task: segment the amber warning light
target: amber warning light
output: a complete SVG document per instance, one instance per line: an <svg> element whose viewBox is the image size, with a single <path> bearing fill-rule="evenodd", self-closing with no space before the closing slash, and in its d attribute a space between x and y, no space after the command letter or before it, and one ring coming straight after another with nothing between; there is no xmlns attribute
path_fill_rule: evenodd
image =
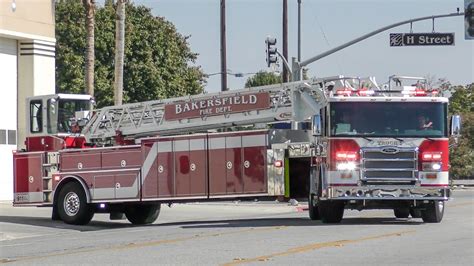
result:
<svg viewBox="0 0 474 266"><path fill-rule="evenodd" d="M281 160L277 160L274 162L274 166L278 168L281 168L283 165L283 161Z"/></svg>

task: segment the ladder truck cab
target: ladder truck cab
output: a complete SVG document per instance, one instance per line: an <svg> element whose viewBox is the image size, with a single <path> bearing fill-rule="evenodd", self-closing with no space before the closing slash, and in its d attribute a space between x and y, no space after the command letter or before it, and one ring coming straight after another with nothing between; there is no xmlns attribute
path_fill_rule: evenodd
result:
<svg viewBox="0 0 474 266"><path fill-rule="evenodd" d="M80 137L81 128L87 124L92 108L95 102L91 96L87 95L59 94L53 95L46 95L31 97L27 99L27 111L26 109L27 122L25 146L27 151L55 151L66 148L80 148L85 143L84 138Z"/></svg>
<svg viewBox="0 0 474 266"><path fill-rule="evenodd" d="M439 92L428 87L425 78L398 76L391 76L388 83L380 89L372 79L348 78L342 77L336 80L326 80L326 85L330 86L329 103L313 119L313 123L316 149L311 171L311 188L309 208L310 216L315 219L321 218L327 222L340 222L345 208L358 209L386 208L394 210L394 215L398 218L421 218L426 222L441 222L444 212L444 203L450 197L449 180L449 165L448 98L439 97ZM459 116L452 116L451 132L455 137L459 135L460 127Z"/></svg>
<svg viewBox="0 0 474 266"><path fill-rule="evenodd" d="M445 200L449 199L448 166L447 98L437 96L434 90L426 89L422 79L415 79L421 84L405 86L400 83L411 78L395 76L390 79L393 84L379 88L373 79L350 78L338 76L238 90L111 106L89 112L94 103L91 96L59 94L27 98L27 132L24 149L14 152L14 206L52 206L52 218L71 224L87 224L95 213L109 213L111 219L120 219L124 216L133 224L152 224L159 215L161 203L257 198L309 198L309 218L329 223L340 222L345 208L393 208L397 217L420 217L427 222L438 222L442 220ZM459 133L459 117L455 117L452 124L454 136ZM421 130L418 115L427 115Z"/></svg>

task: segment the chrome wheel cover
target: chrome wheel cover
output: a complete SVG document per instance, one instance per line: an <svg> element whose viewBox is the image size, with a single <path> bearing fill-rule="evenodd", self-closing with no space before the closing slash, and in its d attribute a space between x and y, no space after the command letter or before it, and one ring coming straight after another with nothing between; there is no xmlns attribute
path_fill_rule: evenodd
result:
<svg viewBox="0 0 474 266"><path fill-rule="evenodd" d="M439 213L443 213L444 205L444 201L438 201L437 205L438 204Z"/></svg>
<svg viewBox="0 0 474 266"><path fill-rule="evenodd" d="M63 202L65 213L69 216L75 216L79 212L80 206L80 200L78 195L74 192L68 192L65 197Z"/></svg>

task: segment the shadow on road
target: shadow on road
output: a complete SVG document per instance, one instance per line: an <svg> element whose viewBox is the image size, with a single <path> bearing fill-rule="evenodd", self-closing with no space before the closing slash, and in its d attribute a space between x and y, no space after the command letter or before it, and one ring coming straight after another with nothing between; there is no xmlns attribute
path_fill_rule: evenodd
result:
<svg viewBox="0 0 474 266"><path fill-rule="evenodd" d="M50 218L42 217L13 216L0 216L0 223L7 223L28 225L46 227L53 228L74 230L83 232L105 230L132 227L133 225L126 223L120 223L109 221L106 222L102 221L96 221L92 220L88 225L70 225L65 223L61 221L54 221Z"/></svg>
<svg viewBox="0 0 474 266"><path fill-rule="evenodd" d="M292 227L301 226L313 226L322 227L344 225L417 225L424 224L421 220L386 218L382 218L366 217L362 218L358 217L352 217L344 218L340 224L325 224L320 221L313 221L306 218L282 218L278 217L276 218L231 219L194 221L159 223L159 219L155 224L142 226L155 227L159 227L178 226L184 229L209 228L240 228L249 227L247 228L282 226ZM66 224L61 221L54 221L49 218L43 217L7 216L0 216L0 223L7 223L28 225L71 230L83 232L116 229L134 227L140 227L135 225L110 221L92 221L87 225L72 225Z"/></svg>
<svg viewBox="0 0 474 266"><path fill-rule="evenodd" d="M313 221L306 218L258 218L256 219L244 219L222 220L197 221L181 222L171 223L155 224L152 226L179 226L185 229L208 228L223 228L262 227L285 226L289 227L304 226L314 226L321 227L347 225L419 225L424 223L420 220L385 218L344 218L340 224L325 224L320 221Z"/></svg>

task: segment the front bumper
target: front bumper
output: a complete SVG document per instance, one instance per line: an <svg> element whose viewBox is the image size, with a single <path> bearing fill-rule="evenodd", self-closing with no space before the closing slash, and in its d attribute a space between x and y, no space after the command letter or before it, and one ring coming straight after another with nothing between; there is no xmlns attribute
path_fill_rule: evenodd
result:
<svg viewBox="0 0 474 266"><path fill-rule="evenodd" d="M449 187L432 187L410 186L336 186L333 187L329 187L323 190L322 199L339 200L405 200L409 201L426 200L441 200L445 201L450 199L450 191Z"/></svg>

